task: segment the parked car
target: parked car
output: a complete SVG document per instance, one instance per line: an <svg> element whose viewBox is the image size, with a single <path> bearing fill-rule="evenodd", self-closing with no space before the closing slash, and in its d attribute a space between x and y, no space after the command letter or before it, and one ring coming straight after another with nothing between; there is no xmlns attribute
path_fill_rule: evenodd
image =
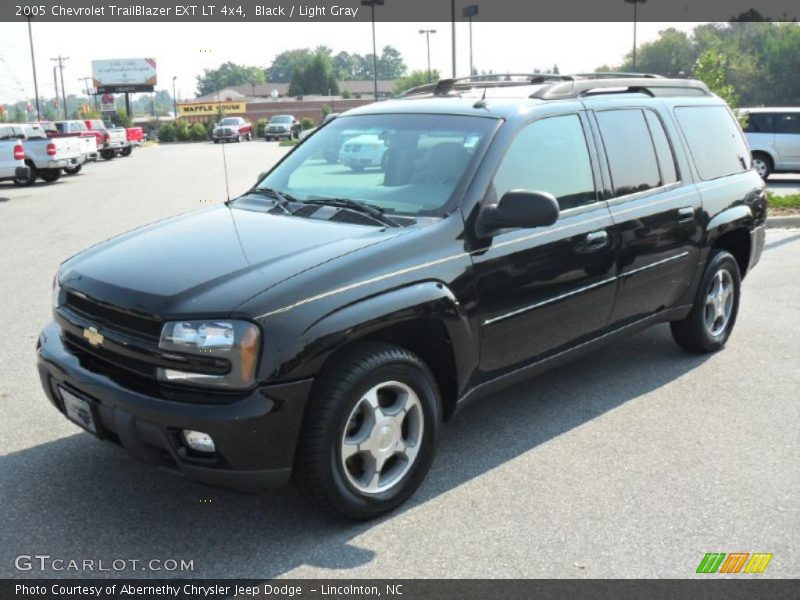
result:
<svg viewBox="0 0 800 600"><path fill-rule="evenodd" d="M144 143L145 138L143 128L136 126L126 128L126 136L129 146L121 152L121 156L129 156L132 152L133 148L140 146Z"/></svg>
<svg viewBox="0 0 800 600"><path fill-rule="evenodd" d="M746 108L738 110L747 117L747 124L744 131L752 154L754 168L765 181L771 173L800 173L800 108L766 108Z"/></svg>
<svg viewBox="0 0 800 600"><path fill-rule="evenodd" d="M343 114L293 150L238 199L141 228L95 246L61 264L54 281L54 321L43 329L36 349L45 395L66 417L144 461L208 484L251 490L295 480L324 505L351 519L369 519L400 506L423 481L434 456L442 424L468 403L654 324L669 322L674 340L687 351L710 354L725 347L736 321L744 277L757 265L764 245L766 210L765 184L752 169L744 136L729 107L701 82L683 79L619 77L448 80L410 91L402 98L363 106ZM354 172L320 165L319 156L329 138L347 130L381 134L388 148L385 172Z"/></svg>
<svg viewBox="0 0 800 600"><path fill-rule="evenodd" d="M24 180L29 176L28 169L24 161L24 151L22 141L16 137L13 127L0 124L0 181L15 179Z"/></svg>
<svg viewBox="0 0 800 600"><path fill-rule="evenodd" d="M304 139L310 135L320 127L318 126L303 130L299 136L300 141ZM321 126L327 123L337 117L340 113L327 113L324 117L320 125Z"/></svg>
<svg viewBox="0 0 800 600"><path fill-rule="evenodd" d="M85 157L82 152L83 145L80 139L75 137L48 138L43 128L37 124L7 124L0 127L11 128L13 136L22 141L24 162L28 169L27 176L15 178L15 184L22 186L31 186L38 177L49 183L59 179L63 169L74 169L82 165L85 161Z"/></svg>
<svg viewBox="0 0 800 600"><path fill-rule="evenodd" d="M212 138L215 143L230 141L240 142L243 140L252 141L253 125L241 117L225 117L219 121L212 131Z"/></svg>
<svg viewBox="0 0 800 600"><path fill-rule="evenodd" d="M89 119L84 121L88 129L94 131L101 132L103 140L100 150L100 155L106 160L111 160L120 155L130 155L130 144L127 139L127 133L125 128L117 127L100 119Z"/></svg>
<svg viewBox="0 0 800 600"><path fill-rule="evenodd" d="M285 139L297 139L301 130L301 124L293 115L274 115L270 120L265 128L265 137L266 141Z"/></svg>
<svg viewBox="0 0 800 600"><path fill-rule="evenodd" d="M95 162L98 158L98 153L97 138L102 140L102 136L97 136L98 132L89 131L84 122L80 120L68 120L52 122L44 121L40 123L48 138L69 137L78 137L82 146L82 152L86 162ZM81 171L83 164L78 166L65 168L64 171L66 174L73 175Z"/></svg>
<svg viewBox="0 0 800 600"><path fill-rule="evenodd" d="M354 137L342 144L339 154L338 161L356 171L359 171L369 167L378 167L385 168L388 156L385 141L375 134L367 134Z"/></svg>

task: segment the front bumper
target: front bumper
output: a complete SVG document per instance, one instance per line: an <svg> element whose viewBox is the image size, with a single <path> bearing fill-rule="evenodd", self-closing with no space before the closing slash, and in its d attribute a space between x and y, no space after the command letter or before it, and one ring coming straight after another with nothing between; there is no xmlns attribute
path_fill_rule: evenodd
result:
<svg viewBox="0 0 800 600"><path fill-rule="evenodd" d="M266 130L265 137L278 139L283 138L290 138L292 135L292 130L273 130L275 131Z"/></svg>
<svg viewBox="0 0 800 600"><path fill-rule="evenodd" d="M313 380L259 387L227 404L191 404L167 400L126 387L115 378L89 370L82 359L69 351L62 341L60 326L52 321L42 331L37 346L39 376L47 397L60 412L66 412L58 388L62 387L90 401L99 437L121 446L131 455L146 463L206 484L243 491L252 491L288 483L305 405ZM184 428L204 432L214 439L216 451L213 455L201 455L185 448L180 433Z"/></svg>

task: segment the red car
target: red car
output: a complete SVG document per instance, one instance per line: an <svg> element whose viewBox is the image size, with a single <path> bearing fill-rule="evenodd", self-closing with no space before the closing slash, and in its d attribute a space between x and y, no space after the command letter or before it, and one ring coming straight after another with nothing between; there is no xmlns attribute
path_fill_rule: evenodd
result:
<svg viewBox="0 0 800 600"><path fill-rule="evenodd" d="M144 140L144 135L142 127L128 127L126 129L127 141L129 142L131 149L135 146L139 146L143 144Z"/></svg>
<svg viewBox="0 0 800 600"><path fill-rule="evenodd" d="M252 141L253 129L252 124L241 117L225 117L215 126L212 132L212 138L215 144L221 141L235 141L240 142L243 140Z"/></svg>

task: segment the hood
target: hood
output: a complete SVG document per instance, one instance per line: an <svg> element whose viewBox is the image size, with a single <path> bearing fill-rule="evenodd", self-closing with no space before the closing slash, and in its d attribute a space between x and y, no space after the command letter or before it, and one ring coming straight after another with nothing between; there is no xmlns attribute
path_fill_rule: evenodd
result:
<svg viewBox="0 0 800 600"><path fill-rule="evenodd" d="M223 205L191 213L156 223L119 236L86 250L65 262L59 272L60 285L66 290L76 290L94 299L127 309L161 317L187 318L191 315L224 316L255 295L263 292L300 273L319 268L343 256L402 234L401 230L270 214Z"/></svg>

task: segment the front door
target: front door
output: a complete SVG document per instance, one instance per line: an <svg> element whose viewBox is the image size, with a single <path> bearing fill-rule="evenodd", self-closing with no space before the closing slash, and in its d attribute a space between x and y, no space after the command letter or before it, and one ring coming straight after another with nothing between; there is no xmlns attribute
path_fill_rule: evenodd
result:
<svg viewBox="0 0 800 600"><path fill-rule="evenodd" d="M597 198L596 155L587 143L588 124L584 112L542 118L527 125L520 131L504 156L488 193L487 202L513 189L548 192L559 200L561 215L555 224L547 228L506 230L496 234L484 250L472 254L478 289L478 309L481 326L481 350L480 369L484 377L494 377L524 366L577 343L604 328L608 320L615 293L614 267L616 242L612 220L606 204Z"/></svg>

